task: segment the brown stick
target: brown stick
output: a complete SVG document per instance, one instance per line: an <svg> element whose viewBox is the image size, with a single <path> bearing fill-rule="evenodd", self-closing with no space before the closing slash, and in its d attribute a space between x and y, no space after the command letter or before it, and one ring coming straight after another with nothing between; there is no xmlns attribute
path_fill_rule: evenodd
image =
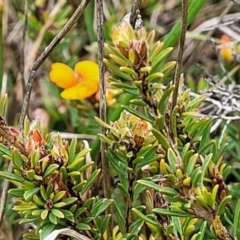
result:
<svg viewBox="0 0 240 240"><path fill-rule="evenodd" d="M105 73L105 69L103 61L104 55L104 40L103 25L104 21L103 6L102 0L97 0L97 26L98 48L98 59L100 78L99 89L100 93L99 110L99 117L102 121L106 122L107 121L106 114L106 98ZM110 199L111 197L111 193L110 174L108 162L105 155L106 147L106 143L102 142L101 140L100 147L100 154L102 171L103 187L104 193L104 197ZM109 224L107 233L108 235L108 239L111 235L112 230L111 228L111 224ZM102 126L101 125L100 130L101 134L105 135L105 133L106 129ZM107 213L107 214L112 212L109 209L105 212Z"/></svg>
<svg viewBox="0 0 240 240"><path fill-rule="evenodd" d="M132 6L131 11L129 22L134 29L135 29L135 24L138 16L141 3L141 0L134 0L134 2Z"/></svg>
<svg viewBox="0 0 240 240"><path fill-rule="evenodd" d="M174 78L174 82L175 88L173 93L172 102L172 110L173 110L177 103L178 90L179 90L180 77L182 68L182 61L184 48L186 31L187 25L187 20L188 0L182 0L182 16L181 33L179 41L178 49L178 53L177 60L176 69Z"/></svg>

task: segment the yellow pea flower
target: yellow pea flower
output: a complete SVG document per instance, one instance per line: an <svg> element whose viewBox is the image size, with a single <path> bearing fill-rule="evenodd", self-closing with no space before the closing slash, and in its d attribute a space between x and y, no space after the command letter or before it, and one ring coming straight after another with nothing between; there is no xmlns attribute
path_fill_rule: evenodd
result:
<svg viewBox="0 0 240 240"><path fill-rule="evenodd" d="M223 36L222 34L221 40L222 48L221 46L220 53L221 57L229 64L234 61L232 53L232 49L230 48L233 48L229 45L231 41L229 37L225 34Z"/></svg>
<svg viewBox="0 0 240 240"><path fill-rule="evenodd" d="M83 61L79 62L75 65L74 70L65 64L61 63L56 63L52 64L50 73L50 77L51 81L55 83L59 87L64 89L60 94L62 98L72 100L81 100L90 97L98 91L99 85L99 67L95 62L86 60L88 61Z"/></svg>

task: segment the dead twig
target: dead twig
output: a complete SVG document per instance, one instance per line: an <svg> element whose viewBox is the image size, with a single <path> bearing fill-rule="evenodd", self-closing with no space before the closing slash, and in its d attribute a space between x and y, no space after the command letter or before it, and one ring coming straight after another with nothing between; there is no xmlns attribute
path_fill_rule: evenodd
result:
<svg viewBox="0 0 240 240"><path fill-rule="evenodd" d="M7 200L8 192L10 184L10 182L6 179L5 178L3 185L1 197L0 208L0 227L2 224L3 218L5 210L6 200ZM8 166L7 172L12 172L12 169L13 165L12 161L11 161Z"/></svg>
<svg viewBox="0 0 240 240"><path fill-rule="evenodd" d="M185 39L187 24L188 6L188 0L183 0L182 3L182 14L181 21L181 33L179 41L178 50L177 62L176 67L174 79L174 83L175 87L173 92L172 101L172 112L175 107L177 103L178 91L179 89L180 79L182 68L182 62L184 49Z"/></svg>
<svg viewBox="0 0 240 240"><path fill-rule="evenodd" d="M136 22L138 18L139 11L141 3L141 0L134 0L134 2L131 9L130 17L129 22L134 29L136 29Z"/></svg>
<svg viewBox="0 0 240 240"><path fill-rule="evenodd" d="M25 40L27 27L28 21L28 8L29 4L28 0L25 1L24 14L24 23L23 27L22 42L21 52L20 59L20 72L22 83L23 95L23 97L26 91L25 82L25 73L24 69L25 63Z"/></svg>
<svg viewBox="0 0 240 240"><path fill-rule="evenodd" d="M104 41L103 26L104 20L103 5L102 0L97 0L97 27L98 49L98 62L99 66L100 82L99 89L100 93L99 110L99 118L105 122L107 121L106 114L106 98L105 73L105 69L103 61L104 55ZM108 162L105 155L106 147L106 143L102 142L101 140L100 147L100 154L102 171L103 187L104 193L104 197L110 199L111 197L111 191L110 186L111 188L110 179L110 175ZM105 131L106 131L105 127L101 126L100 129L101 134L105 135ZM109 238L112 230L111 225L111 224L109 224L108 231L108 236ZM109 209L108 211L107 209L106 214L110 213Z"/></svg>

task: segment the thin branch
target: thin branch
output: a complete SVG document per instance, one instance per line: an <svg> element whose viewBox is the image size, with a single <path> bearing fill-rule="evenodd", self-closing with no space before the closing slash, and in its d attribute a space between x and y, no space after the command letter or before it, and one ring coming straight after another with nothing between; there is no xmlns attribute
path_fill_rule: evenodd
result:
<svg viewBox="0 0 240 240"><path fill-rule="evenodd" d="M105 122L107 121L106 114L106 98L105 73L105 69L103 61L104 55L104 41L103 26L104 20L103 9L103 5L102 0L97 0L97 27L98 49L98 60L99 66L100 82L99 89L100 93L99 110L99 118ZM100 147L100 154L102 170L103 187L104 193L104 197L110 199L111 197L111 191L110 186L111 188L110 179L110 175L108 163L105 154L106 148L106 144L102 141L101 140ZM102 126L101 125L100 130L101 134L105 134L106 129ZM109 237L112 230L111 227L111 223L108 228L108 235ZM109 209L108 212L109 214Z"/></svg>
<svg viewBox="0 0 240 240"><path fill-rule="evenodd" d="M6 178L3 183L2 194L1 194L0 211L0 227L2 224L3 218L5 211L6 202L8 194L9 187L10 185L10 183ZM12 172L13 164L13 162L11 161L8 166L7 172Z"/></svg>
<svg viewBox="0 0 240 240"><path fill-rule="evenodd" d="M28 18L28 0L25 1L24 14L25 18L23 30L22 43L23 44L22 49L20 67L20 69L23 87L23 93L25 89L24 78L24 59L25 41L25 36ZM2 194L1 194L0 213L0 227L2 224L3 218L5 211L5 209L10 183L9 181L5 179L3 183ZM12 172L13 166L12 160L8 165L8 169L7 170L9 173ZM1 40L3 37L2 32L0 33L1 35ZM3 56L3 54L1 54L1 59ZM2 71L0 71L1 73L1 78L2 76ZM0 2L0 6L2 3L3 2ZM1 82L2 83L3 81L3 77ZM1 16L2 18L2 14L0 14ZM0 26L1 28L2 26L2 25ZM1 65L3 66L2 63ZM1 5L0 7L1 9ZM2 43L1 45L3 45Z"/></svg>
<svg viewBox="0 0 240 240"><path fill-rule="evenodd" d="M61 41L74 25L82 15L84 10L90 1L91 0L83 0L72 16L68 21L63 28L45 49L42 53L34 63L30 70L30 76L29 76L26 88L26 93L24 97L22 109L19 122L21 132L23 129L23 125L25 117L26 116L29 104L30 97L33 85L33 83L35 79L35 74L38 69L60 41Z"/></svg>
<svg viewBox="0 0 240 240"><path fill-rule="evenodd" d="M29 4L28 0L25 0L24 13L24 23L23 27L22 42L20 61L20 68L22 84L23 92L23 96L24 96L26 92L25 79L25 73L24 69L25 63L25 40L27 27L28 21L28 8Z"/></svg>
<svg viewBox="0 0 240 240"><path fill-rule="evenodd" d="M3 39L3 0L0 0L0 82L2 85L3 77L3 63L4 65L3 56L4 52Z"/></svg>
<svg viewBox="0 0 240 240"><path fill-rule="evenodd" d="M180 77L182 68L182 61L184 48L186 31L187 26L188 6L188 0L182 0L182 20L181 29L181 33L179 41L178 52L176 68L174 79L174 83L175 87L173 94L172 101L172 110L173 110L177 103L177 99L180 81Z"/></svg>
<svg viewBox="0 0 240 240"><path fill-rule="evenodd" d="M138 18L140 6L141 4L141 0L134 0L134 2L131 9L130 17L129 22L133 28L137 30L136 27L137 29L136 25L136 22Z"/></svg>

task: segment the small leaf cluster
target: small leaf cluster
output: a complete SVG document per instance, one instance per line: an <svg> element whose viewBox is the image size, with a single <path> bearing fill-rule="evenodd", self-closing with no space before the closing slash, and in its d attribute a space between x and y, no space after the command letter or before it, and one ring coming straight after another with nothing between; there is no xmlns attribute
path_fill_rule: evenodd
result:
<svg viewBox="0 0 240 240"><path fill-rule="evenodd" d="M99 239L104 234L109 220L109 216L100 216L111 203L113 201L109 199L101 199L92 196L92 186L99 176L100 170L92 168L94 163L89 156L90 149L85 141L85 147L80 150L76 139L73 139L70 144L62 139L59 134L47 134L45 129L40 122L36 121L31 126L27 118L25 122L23 135L11 136L15 144L10 147L7 143L9 136L1 139L0 150L4 158L12 162L13 168L13 173L2 171L0 173L1 177L9 180L15 186L9 190L9 194L17 198L12 209L19 213L22 217L20 224L32 223L36 226L35 230L25 234L25 238L34 239L43 239L49 235L53 230L61 228L69 227L79 233L83 233L92 239ZM6 130L9 128L3 119L1 119L1 127L5 126Z"/></svg>

